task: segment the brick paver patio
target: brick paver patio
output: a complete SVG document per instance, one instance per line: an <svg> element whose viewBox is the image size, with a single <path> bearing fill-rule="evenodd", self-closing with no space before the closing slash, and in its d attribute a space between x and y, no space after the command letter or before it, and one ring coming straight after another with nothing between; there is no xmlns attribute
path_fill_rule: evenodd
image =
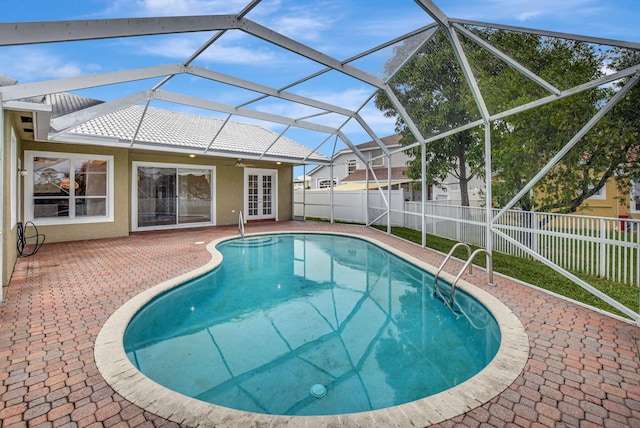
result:
<svg viewBox="0 0 640 428"><path fill-rule="evenodd" d="M33 257L19 259L0 308L0 427L176 426L128 402L112 390L97 371L92 347L102 325L119 306L145 289L202 265L209 260L210 255L201 243L236 233L236 227L209 228L140 233L123 238L47 244ZM529 337L530 355L524 371L512 385L490 402L446 422L441 426L511 426L640 427L640 328L528 287L497 275L495 288L482 285L484 274L478 272L471 281L500 299L520 318ZM294 222L248 225L247 232L289 229L348 232L371 236L436 266L441 262L442 255L373 230L350 226Z"/></svg>

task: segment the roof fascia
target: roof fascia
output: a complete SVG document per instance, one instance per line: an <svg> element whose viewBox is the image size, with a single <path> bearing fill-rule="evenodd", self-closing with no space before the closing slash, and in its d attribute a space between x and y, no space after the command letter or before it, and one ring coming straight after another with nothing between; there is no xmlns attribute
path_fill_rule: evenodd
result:
<svg viewBox="0 0 640 428"><path fill-rule="evenodd" d="M87 20L44 21L36 22L20 22L0 23L0 46L5 46L89 40L141 36L211 31L238 28L239 23L235 15L206 15L204 16L156 17L148 18L130 18Z"/></svg>
<svg viewBox="0 0 640 428"><path fill-rule="evenodd" d="M111 72L67 78L56 79L38 82L14 85L0 88L4 102L12 100L22 99L30 97L64 92L127 82L181 73L185 72L185 66L178 64L167 64L158 66Z"/></svg>
<svg viewBox="0 0 640 428"><path fill-rule="evenodd" d="M37 141L48 141L48 134L52 112L52 106L43 104L17 101L9 101L3 104L3 108L8 110L17 111L29 112L33 113L34 131L34 139Z"/></svg>

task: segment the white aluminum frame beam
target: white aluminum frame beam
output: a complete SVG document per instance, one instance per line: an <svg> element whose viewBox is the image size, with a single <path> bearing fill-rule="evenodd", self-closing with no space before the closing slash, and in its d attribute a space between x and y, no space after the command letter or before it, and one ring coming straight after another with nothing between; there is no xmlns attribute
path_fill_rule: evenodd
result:
<svg viewBox="0 0 640 428"><path fill-rule="evenodd" d="M457 31L463 34L478 45L492 54L537 84L553 94L559 95L562 92L557 88L528 69L516 61L508 55L501 51L461 25L454 23L453 26Z"/></svg>
<svg viewBox="0 0 640 428"><path fill-rule="evenodd" d="M106 114L148 101L153 97L151 89L133 94L107 102L103 103L72 113L52 119L50 123L52 128L58 132L54 136L59 135L68 129L79 125L83 123Z"/></svg>
<svg viewBox="0 0 640 428"><path fill-rule="evenodd" d="M569 89L562 91L559 96L551 95L505 111L491 115L489 119L492 122L496 120L504 119L516 114L542 106L577 94L633 75L640 72L640 64L639 64L620 71ZM439 140L444 138L475 127L483 125L483 120L479 119L470 123L431 137L424 139L425 143ZM396 152L410 149L419 145L420 141L392 152L392 154Z"/></svg>
<svg viewBox="0 0 640 428"><path fill-rule="evenodd" d="M289 51L302 56L368 84L377 88L381 89L384 83L381 79L371 74L354 67L344 64L338 60L309 47L270 29L245 18L239 20L239 28L243 31L254 36L281 47Z"/></svg>
<svg viewBox="0 0 640 428"><path fill-rule="evenodd" d="M569 33L542 30L530 28L490 23L479 21L451 18L449 18L450 23L457 23L463 25L479 26L484 27L502 30L528 33L541 36L559 38L585 42L599 45L610 46L640 50L640 43L604 38L580 35Z"/></svg>
<svg viewBox="0 0 640 428"><path fill-rule="evenodd" d="M193 53L187 59L182 65L188 66L192 62L221 37L225 34L227 30L220 30L215 34L206 42L202 45ZM256 6L262 1L260 0L253 0L248 4L239 12L237 16L244 17L248 13ZM165 77L162 81L152 88L153 90L157 90L165 84L175 76L170 74L169 76Z"/></svg>
<svg viewBox="0 0 640 428"><path fill-rule="evenodd" d="M0 46L11 46L102 39L170 34L213 31L220 30L237 29L240 25L236 15L205 15L203 16L157 17L147 18L125 18L90 20L75 20L53 21L0 23Z"/></svg>
<svg viewBox="0 0 640 428"><path fill-rule="evenodd" d="M88 75L82 76L58 79L0 87L0 93L2 93L4 102L14 100L38 96L84 89L153 78L166 76L172 74L177 74L185 72L185 66L178 64L167 64L165 65Z"/></svg>
<svg viewBox="0 0 640 428"><path fill-rule="evenodd" d="M323 110L351 117L357 116L356 112L334 105L284 91L275 89L267 86L231 76L204 68L192 66L187 66L185 72L191 75L222 83L256 92L269 96L274 97Z"/></svg>
<svg viewBox="0 0 640 428"><path fill-rule="evenodd" d="M182 94L173 92L159 90L153 92L152 97L157 100L165 101L204 109L251 118L269 122L281 124L321 132L333 134L338 132L338 130L327 126L304 121L300 121L283 116L242 108L238 108L225 104Z"/></svg>
<svg viewBox="0 0 640 428"><path fill-rule="evenodd" d="M495 223L524 196L528 193L539 180L545 175L583 138L617 103L622 98L623 98L640 79L640 74L636 74L586 123L574 136L517 194L493 217L492 222Z"/></svg>
<svg viewBox="0 0 640 428"><path fill-rule="evenodd" d="M274 140L262 153L258 158L260 161L268 152L284 135L290 128L292 126L288 125Z"/></svg>
<svg viewBox="0 0 640 428"><path fill-rule="evenodd" d="M204 149L204 153L207 153L209 151L216 140L228 123L233 115L229 113L223 123L212 138L209 144L205 150Z"/></svg>

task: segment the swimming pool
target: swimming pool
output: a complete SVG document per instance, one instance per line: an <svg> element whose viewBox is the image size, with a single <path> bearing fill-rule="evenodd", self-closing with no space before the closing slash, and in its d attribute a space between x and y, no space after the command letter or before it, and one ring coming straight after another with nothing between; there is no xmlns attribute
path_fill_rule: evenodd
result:
<svg viewBox="0 0 640 428"><path fill-rule="evenodd" d="M95 348L96 363L105 380L119 393L128 400L149 411L174 421L191 425L206 423L255 425L276 423L297 424L305 425L307 417L278 416L243 412L193 399L163 387L138 371L125 354L122 338L128 324L138 312L149 306L149 302L157 296L177 292L176 286L205 274L219 265L222 259L221 254L214 248L221 240L209 244L208 248L212 254L212 261L202 268L161 284L135 297L112 315L99 334ZM414 420L421 424L442 421L478 406L500 392L515 379L524 366L528 352L528 344L524 330L515 316L490 295L461 281L460 288L465 289L473 296L472 302L478 301L489 308L500 326L501 344L497 354L485 369L475 376L452 388L424 399L375 411L344 415L322 417L322 423L330 423L339 426L360 421L366 423L374 420L382 424L382 420ZM388 248L425 269L434 269L408 255ZM366 238L383 247L388 246L371 238ZM191 314L198 312L198 308L193 305L194 309ZM347 246L341 245L340 250L346 250ZM317 400L326 399L328 395Z"/></svg>
<svg viewBox="0 0 640 428"><path fill-rule="evenodd" d="M287 234L232 240L218 245L224 261L218 268L153 300L134 317L125 332L124 344L127 354L136 367L151 379L177 392L208 402L250 412L287 415L327 415L369 411L414 401L450 388L472 377L485 367L498 351L500 332L494 317L476 300L463 292L457 296L457 313L433 296L433 275L370 243L356 238L333 235Z"/></svg>

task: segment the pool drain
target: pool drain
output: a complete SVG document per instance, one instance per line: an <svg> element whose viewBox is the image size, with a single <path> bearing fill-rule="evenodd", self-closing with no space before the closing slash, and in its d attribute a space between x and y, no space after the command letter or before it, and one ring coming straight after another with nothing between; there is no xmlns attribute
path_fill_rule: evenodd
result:
<svg viewBox="0 0 640 428"><path fill-rule="evenodd" d="M324 396L325 396L327 391L325 386L321 384L313 384L311 388L311 394L315 397L320 398Z"/></svg>

